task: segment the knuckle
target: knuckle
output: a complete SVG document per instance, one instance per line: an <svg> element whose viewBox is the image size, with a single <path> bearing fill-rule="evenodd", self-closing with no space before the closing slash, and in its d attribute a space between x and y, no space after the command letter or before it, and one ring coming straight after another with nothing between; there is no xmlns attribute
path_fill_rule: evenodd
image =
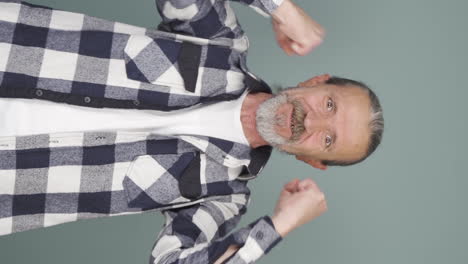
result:
<svg viewBox="0 0 468 264"><path fill-rule="evenodd" d="M323 192L320 192L318 196L318 197L320 200L321 201L325 201L325 196Z"/></svg>

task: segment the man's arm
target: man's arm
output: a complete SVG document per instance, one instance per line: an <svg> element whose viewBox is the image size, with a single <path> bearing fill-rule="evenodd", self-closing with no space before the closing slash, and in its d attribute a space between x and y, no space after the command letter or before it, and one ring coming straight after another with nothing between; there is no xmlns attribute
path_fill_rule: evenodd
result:
<svg viewBox="0 0 468 264"><path fill-rule="evenodd" d="M237 38L243 35L243 31L237 22L237 19L227 0L155 0L158 10L163 22L159 25L159 29L165 31L198 37L211 39L220 37ZM270 15L275 10L276 10L283 0L233 0L247 5L256 11L266 16Z"/></svg>
<svg viewBox="0 0 468 264"><path fill-rule="evenodd" d="M228 249L232 245L240 249L234 256L238 255L240 260L230 260L224 263L250 263L255 261L266 253L277 243L281 240L281 236L276 232L271 219L267 216L260 218L248 226L226 236L239 222L242 214L246 213L247 196L243 194L234 194L223 200L210 201L184 208L164 211L166 223L158 238L152 252L151 263L215 263Z"/></svg>
<svg viewBox="0 0 468 264"><path fill-rule="evenodd" d="M279 46L289 55L305 55L321 44L325 35L325 30L302 9L290 0L284 0L280 6L272 13L273 21L272 19L273 28Z"/></svg>
<svg viewBox="0 0 468 264"><path fill-rule="evenodd" d="M237 264L252 263L271 250L281 239L294 229L317 217L326 210L326 203L323 194L310 178L302 181L294 180L284 186L277 204L272 218L267 216L260 218L248 226L226 236L235 227L246 210L247 199L246 195L233 195L225 201L211 201L185 208L165 211L166 224L158 239L153 250L151 263L226 263Z"/></svg>
<svg viewBox="0 0 468 264"><path fill-rule="evenodd" d="M242 36L243 32L237 21L237 19L227 0L156 0L156 4L159 12L162 18L162 22L159 26L160 30L198 37L211 39L220 37L231 38L238 38ZM288 55L296 54L299 55L305 55L322 42L324 35L324 29L301 9L290 0L232 0L246 5L252 8L259 13L266 16L272 15L273 19L272 22L278 44Z"/></svg>
<svg viewBox="0 0 468 264"><path fill-rule="evenodd" d="M307 179L300 181L295 179L284 186L276 206L272 220L276 230L283 238L293 230L317 217L327 210L327 206L324 194L320 190L315 182L311 179ZM231 245L225 253L218 260L215 264L219 264L235 254L239 248L235 245Z"/></svg>

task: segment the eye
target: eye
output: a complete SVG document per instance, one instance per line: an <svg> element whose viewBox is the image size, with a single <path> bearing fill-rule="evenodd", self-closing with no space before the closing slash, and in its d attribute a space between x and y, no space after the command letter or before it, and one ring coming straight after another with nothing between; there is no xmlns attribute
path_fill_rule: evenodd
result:
<svg viewBox="0 0 468 264"><path fill-rule="evenodd" d="M330 98L328 98L327 103L327 111L329 111L329 112L334 110L335 106L334 101Z"/></svg>
<svg viewBox="0 0 468 264"><path fill-rule="evenodd" d="M332 143L332 137L329 135L328 134L325 138L325 145L327 149Z"/></svg>

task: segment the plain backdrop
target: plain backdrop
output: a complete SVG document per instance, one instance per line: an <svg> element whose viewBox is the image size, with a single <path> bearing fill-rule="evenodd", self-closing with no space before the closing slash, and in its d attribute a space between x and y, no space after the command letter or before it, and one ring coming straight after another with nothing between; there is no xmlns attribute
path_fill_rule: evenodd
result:
<svg viewBox="0 0 468 264"><path fill-rule="evenodd" d="M247 7L233 3L240 22L248 34L251 42L248 63L252 71L271 84L290 86L318 74L329 73L364 81L375 90L383 105L386 123L383 143L376 153L364 163L347 168L332 168L322 173L285 155L276 152L261 175L250 184L252 191L252 202L241 224L245 225L263 215L271 213L281 186L293 178L313 177L327 195L329 211L311 223L293 232L258 263L383 264L441 264L468 264L468 175L465 164L468 129L466 99L468 95L467 79L468 15L468 0L317 0L313 1L297 0L298 4L327 29L327 35L324 44L306 57L288 57L276 46L269 20L258 15ZM164 221L159 212L85 221L0 237L0 263L70 264L97 263L128 264L147 263L152 245ZM152 0L34 0L33 3L147 27L156 27L160 20Z"/></svg>

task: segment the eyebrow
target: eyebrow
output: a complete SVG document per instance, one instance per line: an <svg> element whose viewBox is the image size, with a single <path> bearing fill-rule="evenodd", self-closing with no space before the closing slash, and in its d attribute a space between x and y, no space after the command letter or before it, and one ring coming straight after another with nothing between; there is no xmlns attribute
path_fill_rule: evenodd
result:
<svg viewBox="0 0 468 264"><path fill-rule="evenodd" d="M332 143L328 151L335 151L337 139L338 139L338 136L335 128L335 131L333 131L332 139ZM334 103L334 115L336 115L338 111L338 106L336 98L337 98L336 94L333 90L330 94L330 96L332 99Z"/></svg>
<svg viewBox="0 0 468 264"><path fill-rule="evenodd" d="M329 149L329 151L334 151L336 147L336 144L338 137L336 133L333 133L332 138L332 143Z"/></svg>
<svg viewBox="0 0 468 264"><path fill-rule="evenodd" d="M337 96L336 96L335 92L332 91L330 94L330 98L332 98L334 105L334 114L338 113L337 112L338 107L337 104L337 99L336 101Z"/></svg>

